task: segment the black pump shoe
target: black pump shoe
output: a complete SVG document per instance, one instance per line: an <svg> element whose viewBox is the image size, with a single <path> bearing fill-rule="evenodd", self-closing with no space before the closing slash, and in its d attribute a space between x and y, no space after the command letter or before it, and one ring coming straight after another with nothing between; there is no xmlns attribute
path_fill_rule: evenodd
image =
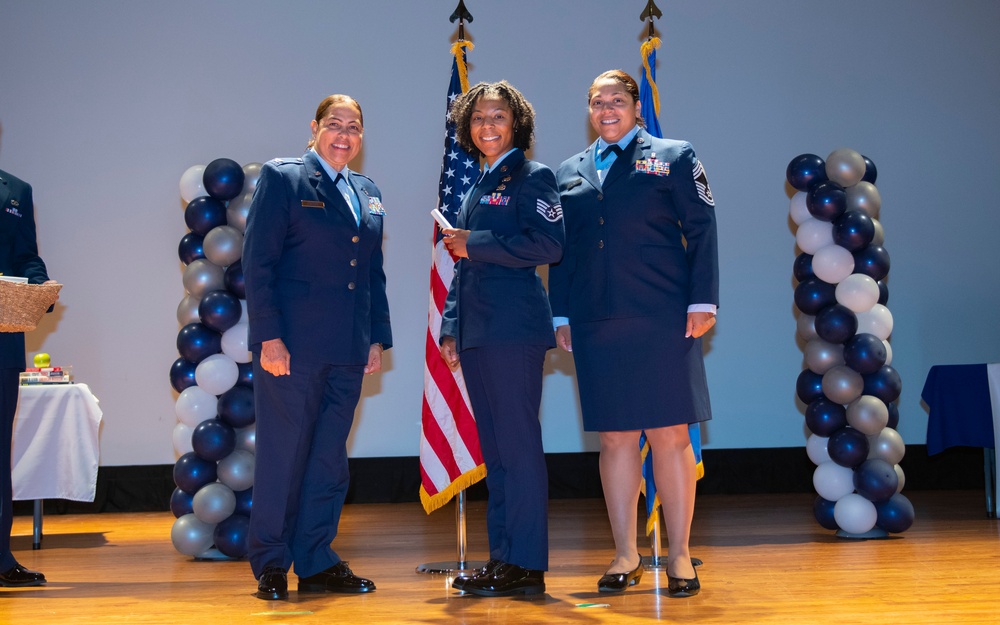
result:
<svg viewBox="0 0 1000 625"><path fill-rule="evenodd" d="M636 568L631 571L623 573L607 573L601 577L598 583L598 588L599 592L614 593L625 591L627 587L636 585L640 580L644 571L641 554Z"/></svg>
<svg viewBox="0 0 1000 625"><path fill-rule="evenodd" d="M668 573L668 596L672 598L684 598L693 596L698 594L701 588L696 569L694 579L688 579L672 577Z"/></svg>

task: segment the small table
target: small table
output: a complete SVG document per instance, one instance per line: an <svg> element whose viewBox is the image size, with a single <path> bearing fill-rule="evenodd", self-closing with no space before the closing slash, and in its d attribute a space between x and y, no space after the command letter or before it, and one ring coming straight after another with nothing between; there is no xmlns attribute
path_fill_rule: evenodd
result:
<svg viewBox="0 0 1000 625"><path fill-rule="evenodd" d="M927 451L930 456L953 446L984 447L984 462L987 516L995 517L997 496L995 446L1000 434L1000 363L989 364L943 365L932 366L927 376L921 395L929 410L927 433Z"/></svg>
<svg viewBox="0 0 1000 625"><path fill-rule="evenodd" d="M13 500L34 500L33 549L40 549L42 534L42 500L54 498L90 502L94 501L99 460L99 429L103 414L95 397L85 383L28 385L20 387L18 407L13 427L12 466Z"/></svg>

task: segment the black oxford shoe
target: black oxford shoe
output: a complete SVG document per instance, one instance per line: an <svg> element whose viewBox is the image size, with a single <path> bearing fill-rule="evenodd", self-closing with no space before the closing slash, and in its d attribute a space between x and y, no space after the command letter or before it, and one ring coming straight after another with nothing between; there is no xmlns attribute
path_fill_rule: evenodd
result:
<svg viewBox="0 0 1000 625"><path fill-rule="evenodd" d="M477 577L491 573L494 569L503 564L503 561L495 559L490 559L484 566L476 570L469 576L460 576L455 578L452 583L452 587L457 590L464 590L464 587L467 582Z"/></svg>
<svg viewBox="0 0 1000 625"><path fill-rule="evenodd" d="M481 596L493 597L508 596L520 594L529 595L545 593L544 572L539 570L532 570L508 563L502 563L491 572L468 580L462 589L466 592Z"/></svg>
<svg viewBox="0 0 1000 625"><path fill-rule="evenodd" d="M17 563L8 570L0 574L0 586L5 587L17 587L38 586L46 584L45 576L39 572L29 570Z"/></svg>
<svg viewBox="0 0 1000 625"><path fill-rule="evenodd" d="M320 573L299 579L298 586L299 592L363 593L371 592L376 590L375 584L370 580L356 576L348 566L346 561L342 561Z"/></svg>
<svg viewBox="0 0 1000 625"><path fill-rule="evenodd" d="M700 592L700 582L695 568L695 575L693 579L676 578L668 575L668 596L674 598L684 598L696 595Z"/></svg>
<svg viewBox="0 0 1000 625"><path fill-rule="evenodd" d="M287 580L287 573L286 569L279 567L266 567L263 572L258 581L258 589L255 594L258 598L266 600L283 600L288 599Z"/></svg>
<svg viewBox="0 0 1000 625"><path fill-rule="evenodd" d="M623 592L629 587L638 584L643 574L644 570L641 555L637 567L631 571L622 573L607 573L600 578L598 585L599 592L610 593Z"/></svg>

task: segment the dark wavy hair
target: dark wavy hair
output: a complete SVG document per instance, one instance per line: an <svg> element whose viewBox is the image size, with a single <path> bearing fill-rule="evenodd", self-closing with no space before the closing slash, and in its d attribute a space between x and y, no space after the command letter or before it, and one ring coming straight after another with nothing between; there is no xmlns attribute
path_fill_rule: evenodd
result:
<svg viewBox="0 0 1000 625"><path fill-rule="evenodd" d="M604 72L596 77L588 90L587 98L588 106L596 89L595 85L600 81L608 79L612 80L621 84L627 93L632 96L634 102L639 102L639 88L634 78L622 70L615 69ZM637 124L642 128L646 127L645 122L641 115L636 115Z"/></svg>
<svg viewBox="0 0 1000 625"><path fill-rule="evenodd" d="M456 139L461 146L472 155L478 158L482 154L473 143L470 127L471 114L477 102L481 99L495 99L504 101L511 109L513 125L513 146L522 150L531 149L534 139L534 109L519 91L507 82L503 80L493 83L481 82L471 87L469 91L457 97L453 103L450 114L451 119L456 125Z"/></svg>

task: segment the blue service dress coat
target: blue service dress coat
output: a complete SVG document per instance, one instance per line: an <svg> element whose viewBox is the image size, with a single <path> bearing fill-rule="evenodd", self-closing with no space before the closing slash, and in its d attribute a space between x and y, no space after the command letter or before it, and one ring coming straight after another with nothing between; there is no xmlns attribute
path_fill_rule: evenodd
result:
<svg viewBox="0 0 1000 625"><path fill-rule="evenodd" d="M539 418L545 352L555 345L548 299L535 267L557 261L561 257L564 238L561 209L552 171L542 164L526 159L520 150L513 151L494 167L465 199L455 227L471 231L467 241L468 258L458 260L443 314L441 337L455 337L486 466L489 495L486 518L491 558L533 570L548 570L547 475Z"/></svg>
<svg viewBox="0 0 1000 625"><path fill-rule="evenodd" d="M549 269L549 293L554 316L569 318L585 430L592 431L625 431L703 421L712 418L700 339L684 338L688 306L694 304L718 304L719 276L714 201L702 166L689 142L655 138L641 128L600 181L595 164L596 143L563 162L556 173L568 237L562 262Z"/></svg>
<svg viewBox="0 0 1000 625"><path fill-rule="evenodd" d="M29 283L40 284L48 280L46 267L37 251L32 192L30 185L0 169L0 273L10 276L27 277ZM10 472L11 460L12 430L18 395L18 373L25 368L25 345L23 333L0 333L0 468L0 518L0 571L7 571L17 563L10 551L10 533L12 526L12 488Z"/></svg>
<svg viewBox="0 0 1000 625"><path fill-rule="evenodd" d="M299 159L277 159L264 164L248 215L242 260L246 290L251 349L254 353L254 391L256 418L256 455L253 509L251 515L248 558L256 578L268 567L294 568L299 577L308 577L336 565L341 559L332 547L350 480L346 444L357 405L371 345L379 342L387 350L392 342L382 249L384 211L379 190L369 178L352 171L348 179L359 201L360 224L356 222L350 206L322 166L312 150ZM290 375L275 376L263 370L259 361L262 342L280 337L290 354Z"/></svg>

